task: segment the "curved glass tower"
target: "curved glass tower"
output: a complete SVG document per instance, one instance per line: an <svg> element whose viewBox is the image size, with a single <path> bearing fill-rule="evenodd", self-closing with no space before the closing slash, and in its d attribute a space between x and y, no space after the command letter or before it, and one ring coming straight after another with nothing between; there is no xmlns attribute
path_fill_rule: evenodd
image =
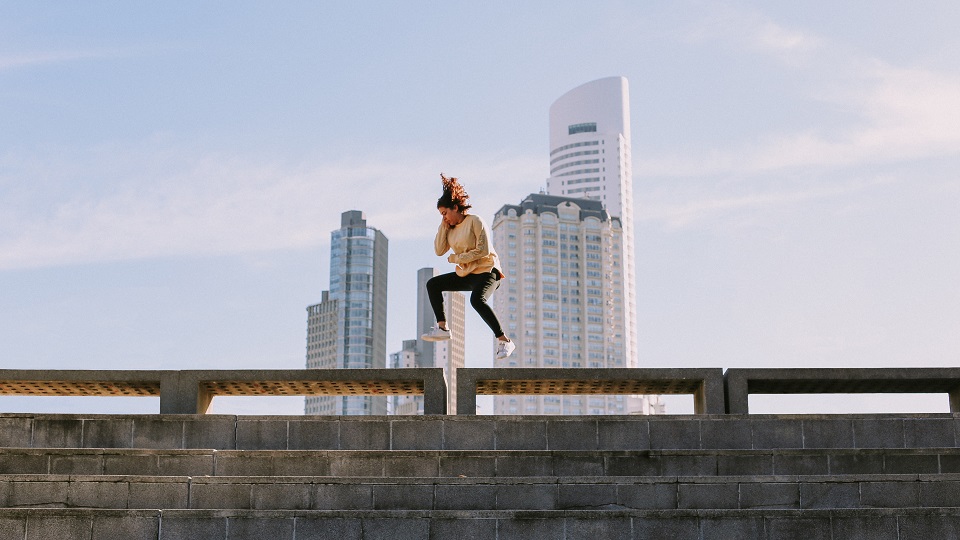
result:
<svg viewBox="0 0 960 540"><path fill-rule="evenodd" d="M624 294L623 326L626 368L637 366L636 302L632 176L629 94L627 78L617 76L605 78L589 82L571 90L555 101L549 110L550 148L550 176L547 180L547 193L551 195L598 200L610 216L619 218L623 228L622 257L623 264L621 270L613 269L603 279L622 282Z"/></svg>

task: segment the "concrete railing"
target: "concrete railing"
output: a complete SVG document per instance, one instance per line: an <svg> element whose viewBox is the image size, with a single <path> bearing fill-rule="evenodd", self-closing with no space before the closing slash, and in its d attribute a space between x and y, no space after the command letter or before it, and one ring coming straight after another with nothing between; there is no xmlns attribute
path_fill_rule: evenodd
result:
<svg viewBox="0 0 960 540"><path fill-rule="evenodd" d="M134 370L0 370L0 395L47 396L159 396L161 414L205 414L214 396L369 395L424 395L424 414L444 414L446 410L446 388L442 368L404 368L400 369L318 369L146 371Z"/></svg>
<svg viewBox="0 0 960 540"><path fill-rule="evenodd" d="M835 393L846 394L869 393L948 393L951 412L960 412L960 368L736 368L732 368L725 371L725 392L728 414L747 414L749 394L814 394Z"/></svg>
<svg viewBox="0 0 960 540"><path fill-rule="evenodd" d="M475 414L477 394L573 395L602 394L606 395L623 394L635 395L650 394L693 394L695 414L720 414L724 413L723 373L720 368L462 368L457 370L457 414Z"/></svg>

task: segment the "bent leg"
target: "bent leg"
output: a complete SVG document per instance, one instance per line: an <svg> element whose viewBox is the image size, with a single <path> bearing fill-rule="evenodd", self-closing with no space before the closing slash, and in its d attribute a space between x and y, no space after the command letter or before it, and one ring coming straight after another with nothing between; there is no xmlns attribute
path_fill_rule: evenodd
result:
<svg viewBox="0 0 960 540"><path fill-rule="evenodd" d="M474 285L470 299L471 305L493 332L496 338L504 337L504 333L496 315L487 302L492 294L499 286L499 282L493 272L482 274L474 274L469 276L472 280Z"/></svg>
<svg viewBox="0 0 960 540"><path fill-rule="evenodd" d="M463 291L472 289L468 280L469 279L459 276L454 272L435 276L427 281L426 286L429 300L437 321L445 321L444 307L443 302L443 292L448 291Z"/></svg>

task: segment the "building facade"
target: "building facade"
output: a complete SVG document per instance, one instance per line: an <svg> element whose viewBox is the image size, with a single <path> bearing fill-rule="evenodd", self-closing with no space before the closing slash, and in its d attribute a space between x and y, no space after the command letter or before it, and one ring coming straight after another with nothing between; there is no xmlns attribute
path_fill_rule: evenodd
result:
<svg viewBox="0 0 960 540"><path fill-rule="evenodd" d="M386 368L386 344L388 240L380 231L367 225L364 213L353 210L341 214L341 227L331 233L330 290L323 292L321 303L308 307L306 367L327 369L346 368ZM305 401L305 414L344 415L386 415L387 402L384 396L308 396Z"/></svg>
<svg viewBox="0 0 960 540"><path fill-rule="evenodd" d="M609 215L599 200L536 194L530 194L518 205L505 205L497 213L492 226L492 235L507 275L505 284L493 298L493 308L505 320L507 332L516 343L517 349L511 357L494 361L495 367L569 367L612 368L635 367L634 358L629 354L625 294L627 281L624 271L623 251L624 233L620 220ZM523 396L507 395L494 398L494 414L624 414L649 412L648 399L625 396Z"/></svg>
<svg viewBox="0 0 960 540"><path fill-rule="evenodd" d="M390 368L411 367L443 367L447 387L447 409L450 414L455 414L456 394L456 369L465 367L465 312L466 300L463 294L457 291L444 292L445 315L448 325L453 331L450 341L430 342L419 339L403 341L402 350L390 355ZM417 274L416 335L421 336L437 323L426 292L426 281L438 274L435 268L421 268ZM423 414L423 396L391 396L390 409L391 414Z"/></svg>
<svg viewBox="0 0 960 540"><path fill-rule="evenodd" d="M619 272L623 281L624 355L633 366L637 358L637 322L636 309L634 217L629 94L628 80L623 77L608 77L584 84L566 93L553 103L549 112L550 176L546 182L546 192L552 195L583 198L599 201L608 214L620 221L623 239L620 243L621 268Z"/></svg>

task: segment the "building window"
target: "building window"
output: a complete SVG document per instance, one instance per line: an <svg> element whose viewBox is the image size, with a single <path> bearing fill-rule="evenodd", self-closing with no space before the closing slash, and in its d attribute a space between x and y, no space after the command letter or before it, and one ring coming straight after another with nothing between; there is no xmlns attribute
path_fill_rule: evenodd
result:
<svg viewBox="0 0 960 540"><path fill-rule="evenodd" d="M595 132L597 131L597 127L595 122L591 123L585 123L575 124L568 126L568 134L571 135L578 133Z"/></svg>

